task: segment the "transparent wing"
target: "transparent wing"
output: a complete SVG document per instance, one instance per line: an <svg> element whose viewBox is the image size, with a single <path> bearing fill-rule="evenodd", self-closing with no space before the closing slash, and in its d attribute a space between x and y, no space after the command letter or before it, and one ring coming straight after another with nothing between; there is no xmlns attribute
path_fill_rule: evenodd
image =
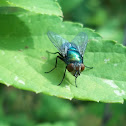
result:
<svg viewBox="0 0 126 126"><path fill-rule="evenodd" d="M82 32L81 32L76 35L78 36L74 36L76 37L72 40L72 44L73 42L77 47L78 50L83 57L87 44L88 40L88 37L86 33Z"/></svg>
<svg viewBox="0 0 126 126"><path fill-rule="evenodd" d="M66 53L69 45L69 42L57 34L53 32L49 31L48 30L47 36L48 34L48 37L50 40L59 51L64 57Z"/></svg>

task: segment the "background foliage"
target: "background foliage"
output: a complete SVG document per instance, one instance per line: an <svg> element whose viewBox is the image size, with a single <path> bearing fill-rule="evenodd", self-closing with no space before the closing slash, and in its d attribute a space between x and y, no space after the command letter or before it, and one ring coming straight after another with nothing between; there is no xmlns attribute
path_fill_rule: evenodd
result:
<svg viewBox="0 0 126 126"><path fill-rule="evenodd" d="M85 27L89 26L91 29L91 27L95 29L106 39L110 39L115 40L122 44L123 43L125 42L124 36L125 32L125 27L126 16L125 12L126 10L125 6L126 2L125 0L115 0L117 1L111 0L93 0L95 1L89 0L74 0L67 2L67 0L59 0L60 5L61 4L65 17L64 15L65 20L70 20L79 22L83 23ZM72 7L69 7L70 6Z"/></svg>
<svg viewBox="0 0 126 126"><path fill-rule="evenodd" d="M64 20L76 22L80 22L84 24L84 26L89 27L94 29L98 32L106 39L110 39L117 40L120 44L125 43L125 23L126 15L124 14L125 10L125 1L104 0L100 1L101 0L90 1L92 0L70 0L72 1L64 0L60 0L58 1L62 8L64 15L60 10L60 6L56 2L52 0L48 0L47 2L43 0L45 6L41 6L41 0L31 1L26 3L26 1L18 2L16 0L12 0L4 1L6 0L1 0L0 4L1 4L0 12L1 16L0 18L8 19L4 23L6 27L2 28L1 37L1 47L4 47L4 51L9 55L11 54L12 57L15 56L15 47L14 44L17 45L16 49L20 52L24 51L26 55L27 53L29 63L35 59L34 69L40 69L35 67L39 65L38 60L40 55L44 61L44 55L46 54L41 55L43 51L39 45L34 43L34 46L38 51L33 50L33 44L32 39L36 42L41 39L36 38L36 36L39 36L45 33L46 27L41 30L33 26L32 27L31 31L34 35L31 40L29 31L26 26L30 25L30 19L35 23L36 17L38 20L43 19L49 19L49 22L53 21L46 16L36 16L35 13L40 14L50 15L57 16L64 16ZM105 111L109 111L107 116L109 120L106 125L108 126L111 125L115 126L121 125L125 125L125 112L126 104L111 104L109 108L105 109L106 105L103 103L86 102L74 100L70 101L61 99L54 97L41 94L37 94L29 92L16 89L11 87L6 87L0 84L0 93L1 91L0 100L0 125L6 126L15 125L23 125L54 126L76 126L80 125L81 126L86 125L90 126L94 125L99 126L106 123L103 122ZM14 37L19 35L23 37L22 41L31 41L31 43L20 44L18 43L12 43ZM12 74L5 75L9 71L3 69L1 76L5 77L6 82L2 82L9 86L11 81L7 78ZM2 64L13 70L14 66L9 65L7 61L8 56L1 62ZM63 24L70 30L66 32L68 34L72 31L69 21ZM18 24L22 24L26 31L22 33L23 29L18 29ZM10 42L9 46L3 45L3 40L6 36L6 42ZM37 93L40 92L39 87L35 86L33 91ZM93 33L91 30L87 29L87 33L92 33L93 35L100 36ZM122 98L115 99L119 102L123 102ZM72 27L78 27L80 28L79 24L74 24ZM56 22L60 20L55 17L52 19ZM11 33L10 37L13 39L7 39L7 35ZM21 74L22 69L18 69L17 73ZM21 21L15 16L18 15L22 19ZM19 12L26 13L23 17ZM60 31L56 31L62 33L66 30L62 31L63 27ZM71 40L71 37L65 35L69 40ZM99 97L95 101L103 97L105 103L104 96ZM107 100L109 100L112 102L111 98L109 96ZM16 42L21 38L15 38ZM25 87L25 89L32 90L33 86L31 89ZM1 26L2 27L3 23L1 19ZM43 40L47 39L44 35ZM116 46L122 49L120 45ZM27 51L30 46L31 50ZM7 53L8 47L10 51ZM18 85L14 85L12 86L18 87ZM53 24L49 24L48 27L52 25ZM13 59L9 61L14 62ZM12 26L15 25L16 29ZM13 9L12 6L16 6ZM12 22L9 25L8 22ZM90 51L90 48L86 49ZM21 56L19 53L17 56ZM9 15L10 18L8 18L8 13ZM13 19L15 22L12 21L12 17ZM29 12L27 16L27 11ZM53 27L48 29L53 29ZM29 76L25 74L26 77ZM56 79L55 83L58 81ZM110 46L112 43L115 44L110 42ZM77 32L81 30L79 29ZM14 31L18 31L17 33ZM23 86L19 88L23 88ZM12 15L9 14L16 14ZM22 23L25 22L25 24Z"/></svg>

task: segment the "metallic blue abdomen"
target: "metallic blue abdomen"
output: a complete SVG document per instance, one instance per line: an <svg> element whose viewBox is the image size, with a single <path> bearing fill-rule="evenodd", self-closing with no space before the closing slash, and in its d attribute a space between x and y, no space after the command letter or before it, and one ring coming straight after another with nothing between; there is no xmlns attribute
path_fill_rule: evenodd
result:
<svg viewBox="0 0 126 126"><path fill-rule="evenodd" d="M83 63L82 58L80 54L76 48L72 47L68 49L67 52L67 56L65 60L65 63L68 64L77 62L78 63L82 63L82 61Z"/></svg>

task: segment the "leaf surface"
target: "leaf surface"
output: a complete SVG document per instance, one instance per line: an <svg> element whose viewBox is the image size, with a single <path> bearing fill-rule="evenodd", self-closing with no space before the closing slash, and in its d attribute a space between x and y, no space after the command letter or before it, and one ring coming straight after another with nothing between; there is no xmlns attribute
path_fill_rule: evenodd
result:
<svg viewBox="0 0 126 126"><path fill-rule="evenodd" d="M63 16L61 9L61 8L57 2L55 1L57 0L10 0L4 1L6 0L1 0L0 2L0 6L3 7L18 7L18 8L22 9L35 13L42 14L55 15L59 16ZM8 8L9 10L9 12L13 12L17 10L12 8L10 9ZM7 8L4 8L6 9L7 12Z"/></svg>
<svg viewBox="0 0 126 126"><path fill-rule="evenodd" d="M22 89L32 91L38 93L42 93L67 99L73 99L73 98L81 100L108 102L112 103L115 102L123 103L123 101L126 97L126 47L123 46L113 41L109 40L103 40L100 35L92 30L87 28L83 28L82 24L69 22L63 22L62 18L52 15L43 15L35 13L26 13L14 15L12 14L0 14L0 63L0 82L9 86L13 86ZM50 73L45 73L53 68L55 64L56 57L57 55L48 54L46 51L47 50L51 52L56 52L57 50L47 36L47 31L52 31L58 34L69 41L71 41L79 32L83 32L87 33L89 40L84 56L84 63L86 66L93 67L93 69L87 69L78 77L77 82L78 88L75 87L75 78L67 71L65 78L61 86L57 86L62 79L65 68L65 64L60 60L58 60L58 65L56 69Z"/></svg>

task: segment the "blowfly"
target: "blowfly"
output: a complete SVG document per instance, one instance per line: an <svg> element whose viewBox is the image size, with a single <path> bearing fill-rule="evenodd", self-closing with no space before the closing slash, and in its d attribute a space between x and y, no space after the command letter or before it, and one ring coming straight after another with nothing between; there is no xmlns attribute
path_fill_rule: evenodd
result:
<svg viewBox="0 0 126 126"><path fill-rule="evenodd" d="M77 78L80 74L85 68L86 67L91 69L94 67L88 67L83 64L83 58L86 47L87 46L88 38L87 34L85 32L81 32L76 35L74 39L70 42L69 42L57 34L53 32L49 31L47 34L49 39L50 39L50 40L59 51L60 52L57 52L53 53L49 52L47 53L55 54L59 54L56 58L56 60L55 67L49 71L45 73L48 73L54 70L57 66L57 60L58 58L65 62L66 65L65 70L63 77L61 81L58 85L62 85L61 84L63 81L65 77L66 69L74 76L75 76L75 84L77 88L76 80Z"/></svg>

